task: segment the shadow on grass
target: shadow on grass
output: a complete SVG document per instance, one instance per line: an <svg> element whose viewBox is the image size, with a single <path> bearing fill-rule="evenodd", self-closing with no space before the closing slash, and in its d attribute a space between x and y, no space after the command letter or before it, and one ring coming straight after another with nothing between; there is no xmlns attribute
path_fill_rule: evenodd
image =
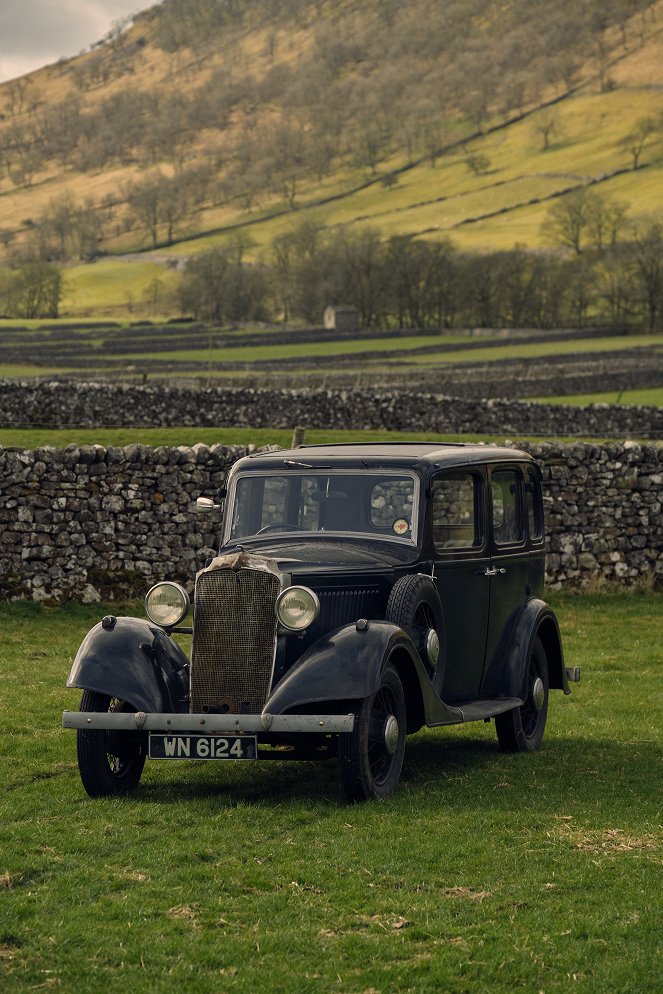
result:
<svg viewBox="0 0 663 994"><path fill-rule="evenodd" d="M651 807L654 815L659 791L652 779L652 770L663 769L663 749L630 743L576 738L551 739L536 753L511 755L500 752L495 741L435 733L422 733L408 742L403 773L398 790L388 803L394 807L422 805L428 814L450 810L478 813L486 809L510 811L525 803L535 812L554 812L580 803L598 807L615 804L644 812ZM346 808L338 760L308 763L268 761L210 769L210 764L163 764L156 778L150 778L151 768L148 764L145 780L131 800L161 804L191 802L207 805L211 811L248 806L267 808L304 805L315 819L321 812Z"/></svg>

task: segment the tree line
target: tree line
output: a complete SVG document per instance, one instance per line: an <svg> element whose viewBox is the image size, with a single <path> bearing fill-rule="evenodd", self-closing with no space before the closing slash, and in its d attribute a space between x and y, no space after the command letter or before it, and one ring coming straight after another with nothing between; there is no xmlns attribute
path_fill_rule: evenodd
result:
<svg viewBox="0 0 663 994"><path fill-rule="evenodd" d="M522 248L479 254L462 251L447 240L431 241L407 235L383 239L376 228L340 228L327 231L307 222L278 237L258 262L246 263L246 242L239 241L196 257L188 263L179 288L178 305L183 315L218 324L259 320L320 324L325 308L331 304L355 305L362 328L411 328L449 330L462 327L509 328L550 328L598 326L646 328L653 331L663 327L663 219L624 221L616 235L613 214L619 205L606 203L605 212L614 222L611 235L594 219L594 232L578 250L528 251ZM547 223L555 224L554 212Z"/></svg>
<svg viewBox="0 0 663 994"><path fill-rule="evenodd" d="M526 327L545 328L600 326L645 328L654 331L663 327L663 217L629 218L626 205L586 186L552 202L542 226L552 247L536 252L519 247L480 254L461 250L448 239L431 240L407 234L385 238L377 228L349 226L327 229L307 220L275 238L269 248L249 260L250 238L241 232L223 246L189 259L174 297L165 302L159 285L149 287L151 305L216 325L261 321L319 325L325 308L332 303L356 306L362 328L414 328L448 330L459 327L514 328ZM57 263L38 258L0 272L0 313L12 317L56 317L62 292L62 271ZM66 255L75 244L77 252L95 241L94 219L72 202L51 214L49 225L38 229L36 234Z"/></svg>

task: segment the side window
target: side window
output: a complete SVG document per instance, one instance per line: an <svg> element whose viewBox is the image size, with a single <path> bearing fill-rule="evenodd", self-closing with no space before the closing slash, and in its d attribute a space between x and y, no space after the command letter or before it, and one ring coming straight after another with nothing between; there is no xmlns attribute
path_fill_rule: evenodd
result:
<svg viewBox="0 0 663 994"><path fill-rule="evenodd" d="M494 540L496 545L501 546L521 543L525 535L520 496L521 475L517 470L497 470L492 473L491 482L492 511Z"/></svg>
<svg viewBox="0 0 663 994"><path fill-rule="evenodd" d="M465 549L480 548L483 543L483 535L481 509L482 479L478 474L468 472L438 479L434 482L432 502L433 514L433 539L436 550L441 552L456 549Z"/></svg>
<svg viewBox="0 0 663 994"><path fill-rule="evenodd" d="M544 536L544 528L543 511L540 481L538 476L534 471L530 469L527 474L526 491L526 502L530 541L535 542L541 542Z"/></svg>

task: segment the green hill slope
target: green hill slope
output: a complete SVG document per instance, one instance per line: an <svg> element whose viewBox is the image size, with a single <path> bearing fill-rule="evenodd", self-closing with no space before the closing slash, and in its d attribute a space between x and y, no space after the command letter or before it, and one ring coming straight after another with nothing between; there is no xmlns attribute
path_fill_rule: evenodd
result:
<svg viewBox="0 0 663 994"><path fill-rule="evenodd" d="M547 245L541 222L555 197L590 183L621 201L630 216L652 213L663 192L663 3L617 0L599 12L590 0L550 7L531 0L468 0L443 6L433 0L314 2L168 0L137 17L133 26L91 52L0 87L0 147L4 168L0 182L0 265L12 266L34 255L67 264L63 312L71 315L132 313L165 308L181 260L241 234L254 260L279 236L306 218L323 227L371 225L384 237L408 233L430 239L450 237L459 247L482 251L521 245L534 250ZM651 122L635 169L628 138L642 121Z"/></svg>

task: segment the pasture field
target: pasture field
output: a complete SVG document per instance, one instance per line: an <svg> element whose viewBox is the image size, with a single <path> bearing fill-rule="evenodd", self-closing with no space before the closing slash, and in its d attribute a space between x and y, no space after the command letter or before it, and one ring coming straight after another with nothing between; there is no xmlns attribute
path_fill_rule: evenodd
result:
<svg viewBox="0 0 663 994"><path fill-rule="evenodd" d="M107 608L70 605L49 611L27 603L0 604L0 622L5 650L2 690L2 792L0 796L0 988L18 994L36 990L234 994L374 994L391 992L512 994L514 990L587 994L658 994L663 984L661 919L663 719L660 685L663 671L663 599L659 594L601 594L590 596L554 595L568 664L582 666L582 681L569 698L553 694L544 746L535 755L501 755L491 724L420 732L408 741L403 781L387 803L348 807L342 800L336 761L314 764L148 764L139 791L129 798L91 801L83 792L76 767L74 734L59 729L61 710L78 707L78 694L63 687L80 639ZM114 613L137 611L139 605L114 605Z"/></svg>
<svg viewBox="0 0 663 994"><path fill-rule="evenodd" d="M81 428L71 427L59 429L31 428L0 428L0 446L33 449L45 446L63 448L70 444L82 445L125 446L136 443L152 446L192 446L197 443L232 445L254 445L258 447L274 445L284 448L290 447L293 437L293 429L201 428L134 428L130 427L96 428ZM442 434L414 431L406 432L367 430L346 431L342 430L306 429L305 444L330 444L334 443L414 441L444 443L462 443L481 442L512 446L515 440L504 435ZM576 436L556 439L571 443L580 441ZM550 440L550 436L537 436L533 433L527 436L527 440L534 440L538 437ZM518 436L516 443L525 441L524 436ZM592 442L601 441L592 435Z"/></svg>
<svg viewBox="0 0 663 994"><path fill-rule="evenodd" d="M551 342L517 343L446 351L446 345L467 344L467 339L435 334L413 336L406 339L358 339L315 343L294 341L289 344L227 347L189 350L185 348L157 354L159 359L175 362L196 361L202 363L209 361L222 367L225 363L236 362L245 363L300 359L307 366L306 359L314 360L309 365L315 367L317 359L337 359L367 353L382 353L387 359L390 353L399 353L399 361L424 365L457 364L467 362L496 361L500 359L525 359L581 353L601 354L622 349L641 348L651 350L663 347L663 340L649 334L589 339L579 339ZM129 352L119 358L134 362L148 361L157 357L155 352ZM440 352L427 351L439 346Z"/></svg>
<svg viewBox="0 0 663 994"><path fill-rule="evenodd" d="M462 378L469 365L495 367L495 376L501 376L508 363L526 364L536 378L545 378L550 364L601 363L595 383L599 390L605 383L600 371L608 368L621 374L625 387L637 389L641 370L660 369L663 352L663 335L635 333L613 335L584 330L568 333L521 331L507 335L498 332L442 334L438 332L357 332L356 337L309 328L287 329L280 327L240 328L209 328L196 324L152 324L120 325L101 321L79 324L61 321L23 328L0 322L0 378L23 378L61 376L90 379L121 376L127 382L179 378L186 382L197 376L200 382L263 382L266 376L296 378L302 387L315 378L333 381L334 376L359 377L365 383L396 373L401 382L419 383L421 375L440 373L446 377Z"/></svg>
<svg viewBox="0 0 663 994"><path fill-rule="evenodd" d="M663 387L647 389L640 389L571 395L560 397L546 397L528 398L539 403L564 404L581 407L591 404L604 403L612 405L635 405L659 407L663 407Z"/></svg>

